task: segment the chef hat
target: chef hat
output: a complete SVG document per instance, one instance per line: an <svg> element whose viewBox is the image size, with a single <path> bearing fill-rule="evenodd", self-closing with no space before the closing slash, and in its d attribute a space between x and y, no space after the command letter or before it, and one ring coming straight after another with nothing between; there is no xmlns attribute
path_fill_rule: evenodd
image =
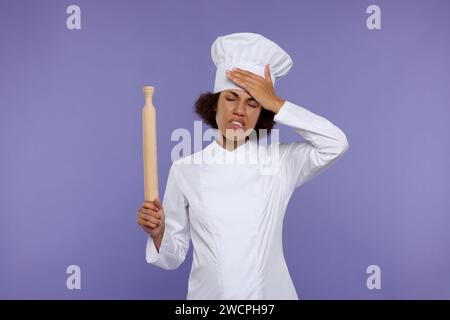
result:
<svg viewBox="0 0 450 320"><path fill-rule="evenodd" d="M243 88L237 85L227 77L225 71L235 67L252 72L265 78L265 65L269 63L272 81L275 86L275 79L280 78L288 73L293 64L291 57L281 48L274 42L259 34L253 33L234 33L223 36L219 36L213 43L211 47L211 54L213 62L217 68L214 86L214 93L229 89L238 89L243 90Z"/></svg>

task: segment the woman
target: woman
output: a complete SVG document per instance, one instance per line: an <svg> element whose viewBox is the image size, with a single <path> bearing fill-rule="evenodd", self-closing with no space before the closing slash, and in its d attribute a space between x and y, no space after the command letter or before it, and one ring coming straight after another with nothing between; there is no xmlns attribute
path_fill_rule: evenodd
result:
<svg viewBox="0 0 450 320"><path fill-rule="evenodd" d="M184 261L191 239L193 244L193 261L189 281L187 299L299 299L283 256L282 231L284 215L290 197L295 189L327 168L346 152L349 146L345 134L328 120L277 96L274 90L274 80L285 75L292 65L292 61L285 51L268 39L258 34L248 33L238 33L217 38L212 47L213 60L217 67L214 93L203 94L196 103L196 110L206 123L217 129L218 137L201 151L172 163L162 205L158 198L151 202L144 202L138 212L138 222L149 235L146 252L147 262L165 269L175 269ZM258 140L252 139L250 133L263 129L272 130L274 121L291 127L306 140L289 143L276 144L274 148L256 146ZM236 163L223 163L223 153L227 156L251 156L265 160L256 163L246 160ZM272 170L263 174L261 162L271 164ZM230 66L245 66L234 69Z"/></svg>

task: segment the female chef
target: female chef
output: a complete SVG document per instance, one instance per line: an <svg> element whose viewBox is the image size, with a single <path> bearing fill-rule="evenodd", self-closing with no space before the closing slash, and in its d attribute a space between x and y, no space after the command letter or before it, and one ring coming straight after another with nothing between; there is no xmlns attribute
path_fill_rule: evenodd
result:
<svg viewBox="0 0 450 320"><path fill-rule="evenodd" d="M185 259L191 240L193 247L193 260L188 285L187 299L299 299L287 267L283 253L282 238L283 219L288 202L294 190L329 167L350 148L345 134L330 121L304 108L277 96L274 90L275 79L285 76L293 64L289 55L275 43L259 34L251 33L235 33L216 38L211 48L212 58L217 68L214 92L203 94L196 103L196 111L206 123L217 130L217 137L201 151L173 162L169 174L162 206L158 198L151 202L144 202L138 211L138 223L148 234L146 253L147 262L165 269L176 269ZM258 139L250 139L250 133L258 129L271 129L275 121L293 128L305 141L276 144L278 157L271 156L274 148L262 146L264 153L257 145ZM264 158L264 161L223 162L224 154L234 159L238 156L251 155L245 159ZM269 173L262 171L262 163L275 163Z"/></svg>

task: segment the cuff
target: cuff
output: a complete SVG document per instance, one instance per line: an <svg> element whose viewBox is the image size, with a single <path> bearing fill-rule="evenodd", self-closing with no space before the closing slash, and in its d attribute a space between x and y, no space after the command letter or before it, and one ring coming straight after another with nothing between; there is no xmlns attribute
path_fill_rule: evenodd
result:
<svg viewBox="0 0 450 320"><path fill-rule="evenodd" d="M159 251L159 253L154 242L153 238L149 234L148 236L146 250L146 260L148 263L152 263L158 261L160 258L162 254L161 252L165 252L168 250L166 240L165 242L166 236L165 237L166 230L163 235Z"/></svg>
<svg viewBox="0 0 450 320"><path fill-rule="evenodd" d="M274 117L274 121L286 125L299 128L312 126L319 125L320 121L324 120L323 118L302 107L295 104L286 100L278 112Z"/></svg>

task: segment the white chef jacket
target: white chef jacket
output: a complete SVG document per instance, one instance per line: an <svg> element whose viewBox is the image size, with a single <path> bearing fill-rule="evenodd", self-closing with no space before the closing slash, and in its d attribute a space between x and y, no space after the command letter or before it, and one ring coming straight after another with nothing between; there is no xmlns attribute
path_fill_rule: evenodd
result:
<svg viewBox="0 0 450 320"><path fill-rule="evenodd" d="M282 240L282 230L285 211L292 193L298 187L323 171L336 161L350 147L345 134L328 120L286 100L273 119L277 122L291 127L306 140L277 144L279 153L269 153L274 143L265 147L261 144L255 153L256 140L250 140L231 151L225 149L215 140L199 152L174 161L170 169L162 205L165 212L165 229L159 253L150 235L147 240L146 261L164 269L176 269L184 261L191 239L193 246L193 259L188 284L187 299L299 299L284 259ZM249 155L256 155L263 159L256 163ZM270 165L270 170L262 171L262 162ZM234 162L230 162L224 155L231 156ZM247 160L242 161L243 154Z"/></svg>

